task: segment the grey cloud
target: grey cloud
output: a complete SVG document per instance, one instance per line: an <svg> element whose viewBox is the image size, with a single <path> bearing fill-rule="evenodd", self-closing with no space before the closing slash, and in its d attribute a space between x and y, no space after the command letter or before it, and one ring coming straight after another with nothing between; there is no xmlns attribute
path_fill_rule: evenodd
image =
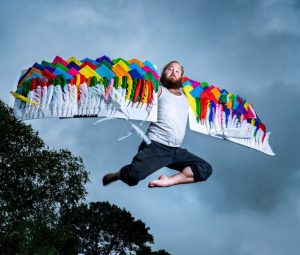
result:
<svg viewBox="0 0 300 255"><path fill-rule="evenodd" d="M147 182L163 173L172 174L171 170L163 169L141 182L139 186L131 188L119 182L103 189L99 182L106 172L115 170L130 162L141 140L135 135L120 143L116 139L127 132L129 126L122 121L106 122L95 126L92 119L60 120L53 119L29 121L50 147L70 149L75 155L82 156L90 175L91 182L87 186L89 192L88 200L107 200L131 211L135 217L143 220L150 228L155 238L155 249L167 249L172 254L253 254L270 255L296 254L300 249L297 238L300 234L299 179L300 164L298 155L299 111L296 107L300 98L299 83L300 79L299 12L299 1L157 1L148 2L138 1L73 1L29 2L11 1L1 4L1 9L6 10L0 17L0 52L2 60L0 71L1 99L12 105L13 101L8 91L15 89L20 70L28 67L36 61L51 60L57 55L67 58L73 56L79 58L89 57L94 58L104 54L113 57L149 59L161 68L169 60L176 59L182 62L189 77L201 81L206 81L243 97L253 105L262 120L271 132L271 143L277 156L270 157L241 146L192 132L188 132L183 146L211 163L215 173L204 183L153 190L147 188Z"/></svg>

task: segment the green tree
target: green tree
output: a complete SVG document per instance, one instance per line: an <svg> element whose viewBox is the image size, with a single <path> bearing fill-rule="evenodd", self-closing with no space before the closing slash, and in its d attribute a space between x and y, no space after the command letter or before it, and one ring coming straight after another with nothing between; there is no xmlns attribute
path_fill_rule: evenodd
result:
<svg viewBox="0 0 300 255"><path fill-rule="evenodd" d="M152 251L151 248L152 247L146 246L142 247L136 254L137 255L170 255L170 253L168 253L168 252L164 250Z"/></svg>
<svg viewBox="0 0 300 255"><path fill-rule="evenodd" d="M60 225L60 216L70 209L75 208L84 201L86 193L85 185L88 180L88 174L83 165L81 158L75 157L67 150L51 150L45 146L44 142L38 137L38 133L34 131L31 127L16 119L13 114L11 109L0 101L0 251L5 254L57 254L63 247L72 234L69 226L64 226Z"/></svg>
<svg viewBox="0 0 300 255"><path fill-rule="evenodd" d="M92 202L88 205L82 205L80 206L72 212L73 218L73 223L76 227L78 235L81 239L82 251L85 254L93 255L98 254L133 254L146 244L149 243L153 243L153 236L147 231L149 230L141 220L135 220L130 213L124 209L121 209L115 205L112 205L107 202Z"/></svg>
<svg viewBox="0 0 300 255"><path fill-rule="evenodd" d="M54 255L61 254L65 255L82 254L93 255L116 254L123 255L127 254L146 255L170 255L165 250L152 251L148 245L153 243L153 237L149 232L149 228L140 220L135 220L129 212L107 202L86 203L85 199L86 193L85 185L88 181L88 174L83 165L82 159L74 156L67 150L52 150L47 147L35 131L28 125L14 117L12 110L0 100L0 254L22 254Z"/></svg>
<svg viewBox="0 0 300 255"><path fill-rule="evenodd" d="M100 254L107 255L111 254L120 255L130 254L145 255L171 255L162 249L153 253L148 245L154 242L153 237L149 232L149 228L140 220L135 220L131 213L107 202L92 202L88 205L84 204L74 209L66 216L65 220L76 229L77 236L80 240L81 244L80 252L87 255L96 255Z"/></svg>

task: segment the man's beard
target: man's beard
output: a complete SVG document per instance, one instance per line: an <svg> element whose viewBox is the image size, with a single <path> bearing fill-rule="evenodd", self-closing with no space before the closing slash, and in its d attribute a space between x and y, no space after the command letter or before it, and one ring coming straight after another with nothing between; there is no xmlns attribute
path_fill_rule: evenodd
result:
<svg viewBox="0 0 300 255"><path fill-rule="evenodd" d="M177 80L171 79L167 77L162 77L161 82L163 85L164 86L169 89L178 89L182 87L182 83L181 78Z"/></svg>

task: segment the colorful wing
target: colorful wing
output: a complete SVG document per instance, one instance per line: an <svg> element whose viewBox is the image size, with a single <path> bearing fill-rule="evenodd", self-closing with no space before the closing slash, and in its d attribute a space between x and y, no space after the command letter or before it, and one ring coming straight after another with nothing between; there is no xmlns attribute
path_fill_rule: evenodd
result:
<svg viewBox="0 0 300 255"><path fill-rule="evenodd" d="M269 139L270 133L266 132L266 128L257 115L253 108L254 107L241 97L220 89L205 82L200 82L192 80L187 77L183 77L183 90L188 100L190 106L189 123L191 129L198 132L231 141L260 151L269 155L275 155L269 144Z"/></svg>
<svg viewBox="0 0 300 255"><path fill-rule="evenodd" d="M121 58L113 59L103 56L94 60L87 58L79 60L73 57L67 60L60 57L56 56L52 62L43 61L40 64L36 63L30 68L22 73L18 83L17 91L11 93L15 96L14 110L16 115L22 119L28 119L52 117L106 117L156 121L157 117L157 101L158 77L157 68L151 62L147 61L142 62L137 59L132 59L128 61Z"/></svg>

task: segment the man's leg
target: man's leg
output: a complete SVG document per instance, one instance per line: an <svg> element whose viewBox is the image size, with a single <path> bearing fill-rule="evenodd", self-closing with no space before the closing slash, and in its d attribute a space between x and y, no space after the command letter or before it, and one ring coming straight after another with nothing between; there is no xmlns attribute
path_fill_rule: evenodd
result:
<svg viewBox="0 0 300 255"><path fill-rule="evenodd" d="M184 184L193 183L194 181L194 175L192 170L191 167L187 166L180 172L174 175L169 177L164 175L162 175L156 180L154 180L149 183L149 187L167 187L179 184Z"/></svg>
<svg viewBox="0 0 300 255"><path fill-rule="evenodd" d="M105 175L102 180L103 186L105 186L111 183L120 179L120 171L112 173L110 173Z"/></svg>
<svg viewBox="0 0 300 255"><path fill-rule="evenodd" d="M108 174L104 176L102 181L104 186L118 180L121 180L131 186L137 185L137 183L159 169L173 162L171 156L174 152L167 148L167 146L162 145L156 142L152 141L150 145L143 143L139 147L138 152L134 157L131 164L122 167L120 171Z"/></svg>
<svg viewBox="0 0 300 255"><path fill-rule="evenodd" d="M202 181L204 181L210 176L212 172L212 168L210 164L204 160L197 156L187 151L186 149L178 148L176 153L171 164L167 166L172 169L180 171L180 172L170 177L164 176L165 175L160 176L157 180L154 180L149 183L149 187L167 187L179 184L184 184Z"/></svg>

